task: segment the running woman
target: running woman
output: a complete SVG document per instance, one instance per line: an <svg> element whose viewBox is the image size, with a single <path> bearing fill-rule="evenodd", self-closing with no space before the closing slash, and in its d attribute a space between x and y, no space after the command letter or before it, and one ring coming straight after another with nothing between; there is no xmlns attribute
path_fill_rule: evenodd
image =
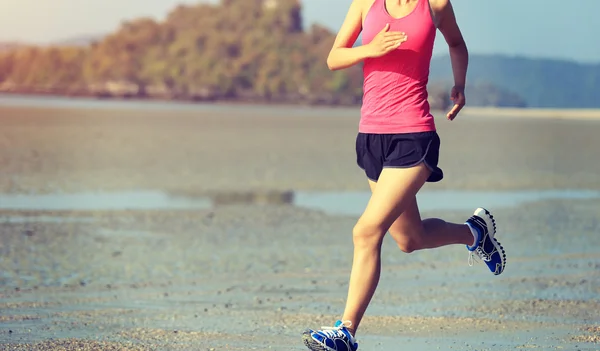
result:
<svg viewBox="0 0 600 351"><path fill-rule="evenodd" d="M454 244L466 245L469 252L470 264L474 253L482 259L494 275L502 274L505 264L505 251L495 238L496 224L490 212L479 207L464 224L449 223L437 218L421 219L415 196L426 182L437 182L443 179L443 172L438 166L440 141L428 101L427 84L436 30L440 30L449 47L454 80L450 95L454 105L447 115L448 120L453 121L466 102L464 94L468 61L468 52L449 0L353 0L327 60L330 70L343 69L362 62L364 71L363 102L356 144L357 164L365 171L372 193L366 208L353 229L354 254L346 305L342 318L331 327L324 327L320 330L306 330L303 334L304 344L312 351L354 351L358 349L355 335L378 284L380 273L381 246L385 235L388 231L401 250L407 253ZM361 32L363 45L354 47L354 43Z"/></svg>

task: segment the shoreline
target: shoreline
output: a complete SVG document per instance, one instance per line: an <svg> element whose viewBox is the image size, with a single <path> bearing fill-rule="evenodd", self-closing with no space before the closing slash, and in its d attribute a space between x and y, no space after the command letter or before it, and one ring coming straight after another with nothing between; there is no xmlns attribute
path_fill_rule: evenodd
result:
<svg viewBox="0 0 600 351"><path fill-rule="evenodd" d="M305 110L316 110L348 112L360 116L360 104L318 104L279 102L222 101L198 101L165 99L123 98L111 98L87 96L76 96L37 94L15 94L0 92L0 108L20 108L53 109L64 108L68 109L85 108L83 103L88 102L95 105L89 108L96 107L100 104L105 103L103 109L116 110L133 105L140 110L155 108L157 105L176 110L180 107L192 108L196 107L199 109L207 107L228 108L244 108L244 107L273 109L286 108ZM468 116L489 117L528 118L562 119L577 120L600 120L600 108L595 109L585 108L580 109L572 108L550 108L528 107L524 108L504 107L490 107L472 106L466 105L459 115ZM29 106L25 102L38 99L46 99L66 103L60 106L37 105ZM432 112L437 119L445 119L445 111L432 109ZM14 101L9 101L3 105L3 98Z"/></svg>

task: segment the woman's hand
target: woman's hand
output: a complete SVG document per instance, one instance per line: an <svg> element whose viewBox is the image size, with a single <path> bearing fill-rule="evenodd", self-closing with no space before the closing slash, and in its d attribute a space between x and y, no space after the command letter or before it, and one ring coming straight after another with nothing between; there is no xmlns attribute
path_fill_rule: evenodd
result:
<svg viewBox="0 0 600 351"><path fill-rule="evenodd" d="M407 40L407 37L405 33L395 31L391 32L389 31L390 25L386 24L384 28L376 35L372 41L368 44L371 58L375 58L380 57L398 48L401 44Z"/></svg>
<svg viewBox="0 0 600 351"><path fill-rule="evenodd" d="M464 93L464 87L458 86L454 86L451 91L450 97L454 104L453 108L448 112L447 116L448 120L454 120L457 115L464 106L466 101Z"/></svg>

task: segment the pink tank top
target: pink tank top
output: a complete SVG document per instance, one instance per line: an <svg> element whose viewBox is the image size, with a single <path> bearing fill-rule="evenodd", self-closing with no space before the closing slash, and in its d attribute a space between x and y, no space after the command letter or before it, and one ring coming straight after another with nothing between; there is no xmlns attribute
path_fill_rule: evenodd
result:
<svg viewBox="0 0 600 351"><path fill-rule="evenodd" d="M363 69L364 76L363 95L359 132L380 134L426 132L436 130L434 118L430 112L427 89L430 65L436 32L436 28L432 20L428 0L419 0L414 10L403 18L395 19L389 14L385 6L385 0L375 0L365 19L363 29L363 44L369 44L388 22L390 26L389 31L401 31L407 33L407 41L401 44L399 48L381 57L365 59Z"/></svg>

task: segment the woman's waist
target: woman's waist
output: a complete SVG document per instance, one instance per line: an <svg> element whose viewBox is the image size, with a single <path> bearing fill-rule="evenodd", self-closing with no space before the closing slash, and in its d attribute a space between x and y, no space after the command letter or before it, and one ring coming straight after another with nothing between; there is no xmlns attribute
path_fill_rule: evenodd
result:
<svg viewBox="0 0 600 351"><path fill-rule="evenodd" d="M398 108L414 110L417 109L421 109L428 105L428 94L426 85L417 84L403 86L399 85L393 86L376 85L371 87L365 86L363 93L363 109L365 106L382 107L386 107L393 110Z"/></svg>
<svg viewBox="0 0 600 351"><path fill-rule="evenodd" d="M360 119L359 126L359 131L365 133L385 134L396 133L421 132L435 131L436 129L435 119L430 113L426 113L423 111L405 111L400 114L382 114L378 115L366 113L363 113Z"/></svg>

